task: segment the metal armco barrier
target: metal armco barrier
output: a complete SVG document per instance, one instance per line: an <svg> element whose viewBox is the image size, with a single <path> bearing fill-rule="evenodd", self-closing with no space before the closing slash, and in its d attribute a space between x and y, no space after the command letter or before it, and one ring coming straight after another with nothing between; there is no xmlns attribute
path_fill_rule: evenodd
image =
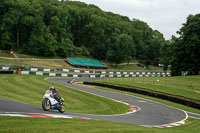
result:
<svg viewBox="0 0 200 133"><path fill-rule="evenodd" d="M0 74L14 74L14 72L12 71L0 71Z"/></svg>

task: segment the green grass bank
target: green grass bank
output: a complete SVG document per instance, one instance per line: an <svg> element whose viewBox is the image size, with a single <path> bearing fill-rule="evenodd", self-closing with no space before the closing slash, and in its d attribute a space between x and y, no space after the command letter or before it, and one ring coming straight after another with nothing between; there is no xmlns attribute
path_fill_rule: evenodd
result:
<svg viewBox="0 0 200 133"><path fill-rule="evenodd" d="M86 93L70 88L44 80L46 76L25 75L9 75L1 74L0 77L0 98L12 100L30 104L41 106L42 98L45 92L48 88L48 87L53 85L54 86L58 89L61 95L65 100L66 111L71 112L82 113L91 114L97 114L104 115L119 114L123 113L128 112L129 108L128 106L115 102L111 100L93 95Z"/></svg>
<svg viewBox="0 0 200 133"><path fill-rule="evenodd" d="M200 76L183 76L179 77L145 77L127 78L114 78L99 80L98 80L94 82L104 83L108 83L121 85L125 85L139 87L143 88L160 92L163 92L169 94L177 95L193 99L200 100Z"/></svg>
<svg viewBox="0 0 200 133"><path fill-rule="evenodd" d="M64 119L42 118L33 118L13 117L0 117L0 132L3 133L9 133L13 132L18 133L56 133L54 132L61 133L197 133L200 129L200 120L194 119L189 118L186 123L186 124L181 126L170 128L165 128L161 129L157 128L151 128L133 125L114 122L102 121L92 120L88 120Z"/></svg>

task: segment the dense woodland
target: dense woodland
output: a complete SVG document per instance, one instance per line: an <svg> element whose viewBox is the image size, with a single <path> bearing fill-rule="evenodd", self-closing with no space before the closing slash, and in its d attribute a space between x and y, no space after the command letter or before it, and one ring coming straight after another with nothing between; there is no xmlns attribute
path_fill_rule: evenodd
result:
<svg viewBox="0 0 200 133"><path fill-rule="evenodd" d="M19 53L44 56L59 56L63 57L76 56L84 56L93 57L97 59L107 61L111 63L118 64L124 61L130 62L128 61L135 59L140 60L159 61L165 64L165 69L169 69L167 66L172 65L172 70L175 75L179 75L183 71L188 71L191 73L196 74L200 69L199 47L200 37L200 19L199 15L193 16L189 16L186 23L183 26L179 32L180 36L179 38L173 37L170 41L166 41L160 32L149 27L148 24L135 18L131 20L127 17L112 13L103 11L95 5L90 5L80 2L71 1L45 0L0 0L0 50L13 50ZM197 32L191 35L190 32ZM186 61L189 65L185 66Z"/></svg>

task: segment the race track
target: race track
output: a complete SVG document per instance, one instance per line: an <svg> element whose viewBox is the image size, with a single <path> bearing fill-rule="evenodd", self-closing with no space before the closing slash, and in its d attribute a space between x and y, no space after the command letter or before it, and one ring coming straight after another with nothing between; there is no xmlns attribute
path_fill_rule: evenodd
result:
<svg viewBox="0 0 200 133"><path fill-rule="evenodd" d="M117 115L96 115L82 114L69 112L65 112L65 113L61 115L68 115L82 117L99 120L103 120L119 122L128 123L137 125L141 125L151 127L160 127L164 126L171 125L174 123L178 123L182 122L188 118L188 116L186 112L182 110L178 109L158 103L137 97L119 93L88 87L75 84L70 84L67 82L71 79L67 78L47 78L46 80L56 83L57 83L82 91L104 97L109 98L127 103L128 103L136 107L137 111L132 113ZM47 112L42 109L42 107L32 105L1 99L0 100L0 113L7 113L11 112L12 113L16 112L27 113L37 113L46 114L44 113L53 114L61 114L57 111L49 111ZM77 78L76 81L89 81L92 79L88 78Z"/></svg>

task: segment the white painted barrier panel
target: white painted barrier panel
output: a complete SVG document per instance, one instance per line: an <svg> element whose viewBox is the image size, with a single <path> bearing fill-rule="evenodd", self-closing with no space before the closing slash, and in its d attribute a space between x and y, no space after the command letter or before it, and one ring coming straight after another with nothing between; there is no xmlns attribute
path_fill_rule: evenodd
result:
<svg viewBox="0 0 200 133"><path fill-rule="evenodd" d="M116 74L122 74L120 72L116 72Z"/></svg>
<svg viewBox="0 0 200 133"><path fill-rule="evenodd" d="M49 73L49 76L56 76L56 73Z"/></svg>
<svg viewBox="0 0 200 133"><path fill-rule="evenodd" d="M146 74L150 75L152 73L149 72Z"/></svg>
<svg viewBox="0 0 200 133"><path fill-rule="evenodd" d="M84 73L89 73L89 71L84 71Z"/></svg>
<svg viewBox="0 0 200 133"><path fill-rule="evenodd" d="M129 75L125 75L125 77L129 77Z"/></svg>
<svg viewBox="0 0 200 133"><path fill-rule="evenodd" d="M109 74L113 74L113 72L109 72Z"/></svg>
<svg viewBox="0 0 200 133"><path fill-rule="evenodd" d="M21 74L29 74L29 71L21 71Z"/></svg>
<svg viewBox="0 0 200 133"><path fill-rule="evenodd" d="M154 72L151 74L155 75L157 73Z"/></svg>
<svg viewBox="0 0 200 133"><path fill-rule="evenodd" d="M80 70L74 70L74 72L79 73L80 73Z"/></svg>
<svg viewBox="0 0 200 133"><path fill-rule="evenodd" d="M36 75L43 75L43 72L36 72Z"/></svg>
<svg viewBox="0 0 200 133"><path fill-rule="evenodd" d="M109 77L115 77L113 75L109 75Z"/></svg>
<svg viewBox="0 0 200 133"><path fill-rule="evenodd" d="M95 78L95 75L90 75L90 78Z"/></svg>
<svg viewBox="0 0 200 133"><path fill-rule="evenodd" d="M106 74L106 71L103 71L100 73L105 74Z"/></svg>
<svg viewBox="0 0 200 133"><path fill-rule="evenodd" d="M117 75L117 77L121 77L121 75Z"/></svg>
<svg viewBox="0 0 200 133"><path fill-rule="evenodd" d="M157 75L160 75L160 73L157 73Z"/></svg>
<svg viewBox="0 0 200 133"><path fill-rule="evenodd" d="M141 74L139 73L141 72L136 72L137 75Z"/></svg>
<svg viewBox="0 0 200 133"><path fill-rule="evenodd" d="M149 77L149 75L144 75L147 77Z"/></svg>
<svg viewBox="0 0 200 133"><path fill-rule="evenodd" d="M102 76L102 78L106 76L104 75L100 75L101 78Z"/></svg>
<svg viewBox="0 0 200 133"><path fill-rule="evenodd" d="M9 67L2 67L2 70L9 70Z"/></svg>
<svg viewBox="0 0 200 133"><path fill-rule="evenodd" d="M132 73L134 72L130 72L130 75L134 74Z"/></svg>
<svg viewBox="0 0 200 133"><path fill-rule="evenodd" d="M65 73L62 73L61 76L66 77L69 75Z"/></svg>
<svg viewBox="0 0 200 133"><path fill-rule="evenodd" d="M50 72L50 69L45 69L42 71L49 72Z"/></svg>
<svg viewBox="0 0 200 133"><path fill-rule="evenodd" d="M136 75L132 75L132 77L136 77Z"/></svg>
<svg viewBox="0 0 200 133"><path fill-rule="evenodd" d="M69 69L63 69L63 72L69 72Z"/></svg>
<svg viewBox="0 0 200 133"><path fill-rule="evenodd" d="M123 74L127 74L127 72L123 72Z"/></svg>
<svg viewBox="0 0 200 133"><path fill-rule="evenodd" d="M145 75L145 72L142 72L143 75Z"/></svg>
<svg viewBox="0 0 200 133"><path fill-rule="evenodd" d="M73 77L78 77L78 75L73 75Z"/></svg>
<svg viewBox="0 0 200 133"><path fill-rule="evenodd" d="M139 75L139 77L143 77L143 75Z"/></svg>
<svg viewBox="0 0 200 133"><path fill-rule="evenodd" d="M30 71L38 71L38 68L31 68Z"/></svg>

